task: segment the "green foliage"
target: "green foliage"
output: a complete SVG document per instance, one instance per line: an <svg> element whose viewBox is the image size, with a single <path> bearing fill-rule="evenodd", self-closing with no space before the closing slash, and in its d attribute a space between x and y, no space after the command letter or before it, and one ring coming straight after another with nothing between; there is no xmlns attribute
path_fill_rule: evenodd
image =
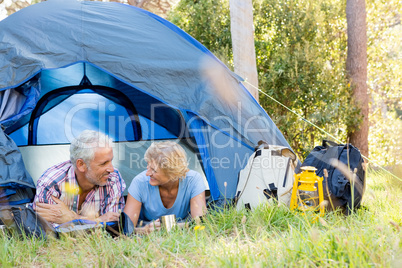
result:
<svg viewBox="0 0 402 268"><path fill-rule="evenodd" d="M204 0L200 1L194 0L182 0L169 15L169 20L176 25L188 33L214 53L219 59L229 67L233 67L233 59L231 42L229 4L228 0Z"/></svg>
<svg viewBox="0 0 402 268"><path fill-rule="evenodd" d="M336 0L317 1L309 0L285 0L281 1L265 0L253 0L254 13L255 41L259 86L264 92L298 113L308 120L342 140L346 140L346 129L355 126L359 122L358 111L351 105L350 96L350 89L345 81L346 39L346 30L345 5L344 1ZM228 0L220 0L197 1L183 0L170 16L170 20L202 43L226 63L231 63L232 56L231 52L229 10ZM314 127L306 123L262 94L260 94L260 103L278 126L289 142L302 158L324 138L329 138ZM226 56L221 54L227 52Z"/></svg>
<svg viewBox="0 0 402 268"><path fill-rule="evenodd" d="M255 45L260 89L340 140L346 142L348 134L361 122L360 111L351 104L351 89L347 82L345 68L347 44L345 1L337 0L314 1L310 0L254 0ZM369 142L370 158L383 166L402 165L402 143L400 139L402 132L402 63L402 28L401 21L402 7L399 0L368 0L366 8L367 12L368 58L368 87L371 93L370 110L370 127ZM182 0L179 5L171 14L172 21L202 43L231 68L233 64L230 39L229 0L214 0L200 1ZM260 103L284 134L286 138L302 159L306 154L324 138L332 139L273 101L260 92Z"/></svg>
<svg viewBox="0 0 402 268"><path fill-rule="evenodd" d="M350 90L345 82L346 38L346 20L344 14L344 1L325 1L321 2L305 0L264 1L254 1L255 13L255 31L257 60L260 88L265 92L316 125L342 140L346 139L346 129L356 125L358 121L358 112L350 103ZM324 138L329 138L311 125L298 120L297 116L276 105L268 98L261 94L260 101L261 105L266 109L292 146L302 158Z"/></svg>
<svg viewBox="0 0 402 268"><path fill-rule="evenodd" d="M399 0L381 1L368 0L367 5L368 47L368 87L371 94L370 111L370 123L369 142L370 158L376 160L378 164L389 166L402 165L402 142L400 138L402 134L402 58L402 27L401 22L402 6Z"/></svg>

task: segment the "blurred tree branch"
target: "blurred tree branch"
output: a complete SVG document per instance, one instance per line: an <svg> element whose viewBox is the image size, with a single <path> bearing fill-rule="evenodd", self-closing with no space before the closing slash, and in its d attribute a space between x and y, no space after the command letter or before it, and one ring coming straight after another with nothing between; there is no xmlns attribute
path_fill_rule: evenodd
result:
<svg viewBox="0 0 402 268"><path fill-rule="evenodd" d="M139 7L165 18L170 10L180 1L178 0L102 0L105 2L117 2L127 4L133 6ZM0 4L5 4L5 8L7 11L7 15L10 15L23 8L36 3L41 2L40 0L31 0L33 1L25 0L11 0L6 3L4 0L0 0Z"/></svg>

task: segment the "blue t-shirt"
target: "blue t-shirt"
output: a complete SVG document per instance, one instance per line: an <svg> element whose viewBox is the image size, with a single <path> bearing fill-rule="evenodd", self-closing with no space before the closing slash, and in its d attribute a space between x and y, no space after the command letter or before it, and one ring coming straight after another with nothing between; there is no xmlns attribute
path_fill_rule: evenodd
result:
<svg viewBox="0 0 402 268"><path fill-rule="evenodd" d="M145 175L147 171L144 171L136 176L133 180L127 192L138 201L142 203L141 212L139 217L139 221L148 221L155 220L164 215L175 214L178 220L186 218L190 213L190 200L194 197L202 193L206 188L202 177L197 171L190 170L184 179L180 180L178 192L176 199L172 207L168 209L164 207L160 195L159 186L153 186L149 184L150 177Z"/></svg>

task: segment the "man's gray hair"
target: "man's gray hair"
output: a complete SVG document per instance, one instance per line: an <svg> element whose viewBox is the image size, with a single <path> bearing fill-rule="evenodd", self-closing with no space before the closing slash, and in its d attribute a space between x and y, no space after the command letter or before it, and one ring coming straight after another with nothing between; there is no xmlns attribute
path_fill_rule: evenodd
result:
<svg viewBox="0 0 402 268"><path fill-rule="evenodd" d="M83 160L88 167L93 158L94 160L95 152L98 148L107 147L112 147L112 140L106 135L102 133L96 131L90 130L84 130L81 134L72 141L70 147L70 159L74 167L76 168L76 162L79 158Z"/></svg>

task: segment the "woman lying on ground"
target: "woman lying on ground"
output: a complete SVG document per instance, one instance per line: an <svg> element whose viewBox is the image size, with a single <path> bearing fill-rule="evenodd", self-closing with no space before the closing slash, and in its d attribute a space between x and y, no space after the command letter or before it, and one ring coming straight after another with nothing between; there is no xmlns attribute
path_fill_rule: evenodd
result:
<svg viewBox="0 0 402 268"><path fill-rule="evenodd" d="M128 190L128 196L124 212L130 217L136 228L136 233L147 233L160 228L159 217L166 215L174 214L177 220L186 220L190 215L193 219L204 215L206 211L205 192L206 188L203 179L199 173L188 169L186 154L183 148L175 142L167 141L168 142L152 143L147 150L144 157L147 162L147 170L142 172L134 178ZM143 227L141 223L152 221Z"/></svg>

